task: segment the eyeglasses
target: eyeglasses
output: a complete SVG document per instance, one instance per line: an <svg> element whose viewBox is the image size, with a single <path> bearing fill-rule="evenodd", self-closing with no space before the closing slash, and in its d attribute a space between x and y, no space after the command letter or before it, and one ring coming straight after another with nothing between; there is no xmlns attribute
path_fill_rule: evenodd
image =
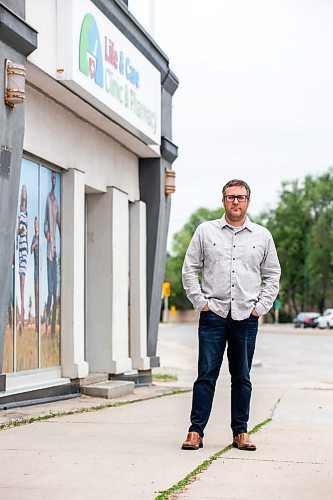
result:
<svg viewBox="0 0 333 500"><path fill-rule="evenodd" d="M250 198L246 195L225 195L223 199L229 202L233 202L237 199L239 203L242 203L249 199Z"/></svg>

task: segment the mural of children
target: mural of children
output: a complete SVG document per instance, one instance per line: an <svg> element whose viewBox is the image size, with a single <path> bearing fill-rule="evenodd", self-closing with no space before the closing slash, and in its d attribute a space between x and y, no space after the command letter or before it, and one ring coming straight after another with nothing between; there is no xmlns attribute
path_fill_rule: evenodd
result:
<svg viewBox="0 0 333 500"><path fill-rule="evenodd" d="M19 327L20 333L24 327L24 316L25 312L24 303L24 296L25 280L27 264L28 250L28 223L27 200L27 190L25 185L22 185L21 192L20 213L18 219L18 239L19 261L20 292L21 300L21 314Z"/></svg>
<svg viewBox="0 0 333 500"><path fill-rule="evenodd" d="M35 309L35 332L39 334L39 228L38 219L39 218L35 217L34 222L34 229L35 233L32 240L31 247L31 252L34 256L34 287Z"/></svg>

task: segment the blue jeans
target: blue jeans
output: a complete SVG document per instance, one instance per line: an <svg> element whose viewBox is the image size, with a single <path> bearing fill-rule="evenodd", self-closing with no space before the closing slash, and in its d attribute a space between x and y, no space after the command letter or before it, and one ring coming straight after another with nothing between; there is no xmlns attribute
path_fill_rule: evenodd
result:
<svg viewBox="0 0 333 500"><path fill-rule="evenodd" d="M199 328L199 345L198 376L193 387L193 392L190 432L197 431L202 438L204 434L204 430L210 415L216 383L220 370L226 345L227 345L227 354L231 379L231 427L234 436L247 431L247 424L249 417L250 402L252 387L250 377L250 371L255 348L256 337L258 329L258 318L252 315L247 319L239 321L231 319L230 313L225 319L210 311L200 313Z"/></svg>

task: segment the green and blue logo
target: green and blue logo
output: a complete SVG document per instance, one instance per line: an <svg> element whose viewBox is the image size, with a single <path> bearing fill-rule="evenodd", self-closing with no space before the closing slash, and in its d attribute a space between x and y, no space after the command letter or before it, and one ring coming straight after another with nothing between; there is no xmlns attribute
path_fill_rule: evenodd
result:
<svg viewBox="0 0 333 500"><path fill-rule="evenodd" d="M94 17L90 14L86 14L82 23L80 36L79 59L79 68L82 73L94 80L96 84L103 88L104 84L103 77L103 59L101 43L98 28Z"/></svg>

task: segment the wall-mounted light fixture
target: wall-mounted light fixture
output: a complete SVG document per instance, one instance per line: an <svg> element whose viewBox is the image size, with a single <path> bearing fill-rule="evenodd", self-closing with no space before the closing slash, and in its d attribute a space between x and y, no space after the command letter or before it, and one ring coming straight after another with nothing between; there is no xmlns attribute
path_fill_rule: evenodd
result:
<svg viewBox="0 0 333 500"><path fill-rule="evenodd" d="M25 78L26 74L25 67L22 65L14 63L9 60L5 60L5 76L4 80L5 84L4 92L5 102L8 106L13 107L17 104L24 102L25 96Z"/></svg>
<svg viewBox="0 0 333 500"><path fill-rule="evenodd" d="M166 168L165 171L165 195L168 195L174 193L176 189L175 186L175 178L176 174L173 170Z"/></svg>

